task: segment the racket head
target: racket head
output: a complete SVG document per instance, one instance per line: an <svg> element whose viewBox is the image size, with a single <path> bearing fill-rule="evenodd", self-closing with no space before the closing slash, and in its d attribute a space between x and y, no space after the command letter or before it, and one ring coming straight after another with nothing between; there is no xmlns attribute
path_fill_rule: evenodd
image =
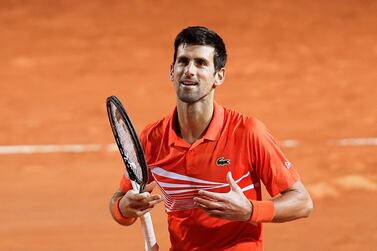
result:
<svg viewBox="0 0 377 251"><path fill-rule="evenodd" d="M129 116L120 101L116 96L111 96L107 98L106 104L108 116L109 120L115 140L122 158L125 165L128 176L131 180L136 182L140 187L139 193L143 191L148 180L148 171L146 162L143 150L140 142Z"/></svg>

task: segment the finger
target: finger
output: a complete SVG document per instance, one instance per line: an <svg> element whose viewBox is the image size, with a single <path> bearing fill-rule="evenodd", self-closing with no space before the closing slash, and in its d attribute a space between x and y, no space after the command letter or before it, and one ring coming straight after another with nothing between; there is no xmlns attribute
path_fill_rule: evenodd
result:
<svg viewBox="0 0 377 251"><path fill-rule="evenodd" d="M141 200L132 200L134 206L135 205L139 207L142 207L150 205L154 205L159 203L165 200L164 199L161 195L153 195L151 196L150 196Z"/></svg>
<svg viewBox="0 0 377 251"><path fill-rule="evenodd" d="M163 200L161 197L160 199L149 201L142 204L139 204L137 205L139 208L140 209L152 208L157 204L163 201Z"/></svg>
<svg viewBox="0 0 377 251"><path fill-rule="evenodd" d="M228 200L227 198L227 194L223 193L216 193L203 190L199 190L198 194L202 197L203 196L205 196L209 198L210 199L218 201L222 201L224 202Z"/></svg>
<svg viewBox="0 0 377 251"><path fill-rule="evenodd" d="M242 190L237 184L233 178L231 172L228 172L226 177L227 181L230 186L232 191L241 192L242 192Z"/></svg>
<svg viewBox="0 0 377 251"><path fill-rule="evenodd" d="M151 208L147 208L147 209L137 211L136 215L137 213L137 217L138 215L139 217L143 215L151 210Z"/></svg>
<svg viewBox="0 0 377 251"><path fill-rule="evenodd" d="M217 210L209 210L203 209L209 216L218 218L223 219L227 218L225 217L225 213L223 211Z"/></svg>
<svg viewBox="0 0 377 251"><path fill-rule="evenodd" d="M144 210L148 208L150 208L154 207L154 203L152 202L147 203L143 203L139 201L132 201L134 202L130 202L129 207L129 208L133 208L132 209L137 211Z"/></svg>
<svg viewBox="0 0 377 251"><path fill-rule="evenodd" d="M151 196L141 200L129 200L129 205L130 207L139 209L142 208L146 208L159 203L164 200L163 199L160 195L155 195Z"/></svg>
<svg viewBox="0 0 377 251"><path fill-rule="evenodd" d="M196 205L202 208L210 209L214 209L223 210L224 207L222 203L217 202L198 197L194 197L194 199L193 199Z"/></svg>
<svg viewBox="0 0 377 251"><path fill-rule="evenodd" d="M154 206L155 205L162 202L163 201L165 200L162 198L159 199L155 200L149 202L149 204Z"/></svg>
<svg viewBox="0 0 377 251"><path fill-rule="evenodd" d="M142 200L143 203L150 203L152 202L156 204L164 200L161 195L154 195L149 197L148 197Z"/></svg>
<svg viewBox="0 0 377 251"><path fill-rule="evenodd" d="M136 209L139 211L151 210L153 207L154 209L154 205L148 205L150 204L146 205L144 207L140 207Z"/></svg>
<svg viewBox="0 0 377 251"><path fill-rule="evenodd" d="M150 193L148 192L138 193L134 191L129 191L129 195L128 198L132 200L142 200L147 198L150 197Z"/></svg>

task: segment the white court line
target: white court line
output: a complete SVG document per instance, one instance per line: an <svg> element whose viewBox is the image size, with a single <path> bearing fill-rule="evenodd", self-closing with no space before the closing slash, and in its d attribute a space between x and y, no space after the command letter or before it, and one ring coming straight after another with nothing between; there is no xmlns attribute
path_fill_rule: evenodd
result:
<svg viewBox="0 0 377 251"><path fill-rule="evenodd" d="M54 145L20 145L0 146L0 154L23 154L46 153L77 153L92 152L113 151L118 150L115 144L108 145L92 144L76 144L58 145Z"/></svg>
<svg viewBox="0 0 377 251"><path fill-rule="evenodd" d="M375 138L346 138L332 141L334 145L334 142L336 145L343 146L377 146L377 137Z"/></svg>
<svg viewBox="0 0 377 251"><path fill-rule="evenodd" d="M294 148L299 146L300 144L301 143L297 140L291 139L287 139L289 140L285 140L279 141L279 145L282 147L287 148Z"/></svg>
<svg viewBox="0 0 377 251"><path fill-rule="evenodd" d="M48 145L6 145L0 146L0 155L21 154L49 153L74 153L97 152L114 152L118 151L116 144L74 144L56 145L50 144ZM339 146L377 146L377 137L371 137L369 138L347 138L335 140L331 140L326 143ZM299 140L291 139L279 141L279 145L284 148L295 148L300 146L303 144Z"/></svg>

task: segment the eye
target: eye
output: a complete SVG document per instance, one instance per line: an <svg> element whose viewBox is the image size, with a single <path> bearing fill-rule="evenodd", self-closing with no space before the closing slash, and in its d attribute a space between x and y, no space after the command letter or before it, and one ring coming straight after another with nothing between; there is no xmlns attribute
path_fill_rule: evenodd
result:
<svg viewBox="0 0 377 251"><path fill-rule="evenodd" d="M189 59L185 57L179 57L177 62L179 63L177 64L183 65L187 65L189 63Z"/></svg>
<svg viewBox="0 0 377 251"><path fill-rule="evenodd" d="M195 60L197 65L200 66L207 66L208 64L209 63L205 60L201 58L199 58Z"/></svg>

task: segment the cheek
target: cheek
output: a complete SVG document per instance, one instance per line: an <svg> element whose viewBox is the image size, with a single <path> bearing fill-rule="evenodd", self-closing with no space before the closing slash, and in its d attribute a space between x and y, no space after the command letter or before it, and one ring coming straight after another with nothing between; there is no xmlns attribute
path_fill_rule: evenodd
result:
<svg viewBox="0 0 377 251"><path fill-rule="evenodd" d="M173 72L173 76L176 77L181 75L182 73L183 72L181 67L175 67Z"/></svg>
<svg viewBox="0 0 377 251"><path fill-rule="evenodd" d="M206 82L211 82L212 84L215 80L215 75L211 72L206 72L200 75L203 80L204 78Z"/></svg>
<svg viewBox="0 0 377 251"><path fill-rule="evenodd" d="M171 78L175 78L173 77L177 76L177 74L179 70L177 67L174 67L170 74Z"/></svg>

